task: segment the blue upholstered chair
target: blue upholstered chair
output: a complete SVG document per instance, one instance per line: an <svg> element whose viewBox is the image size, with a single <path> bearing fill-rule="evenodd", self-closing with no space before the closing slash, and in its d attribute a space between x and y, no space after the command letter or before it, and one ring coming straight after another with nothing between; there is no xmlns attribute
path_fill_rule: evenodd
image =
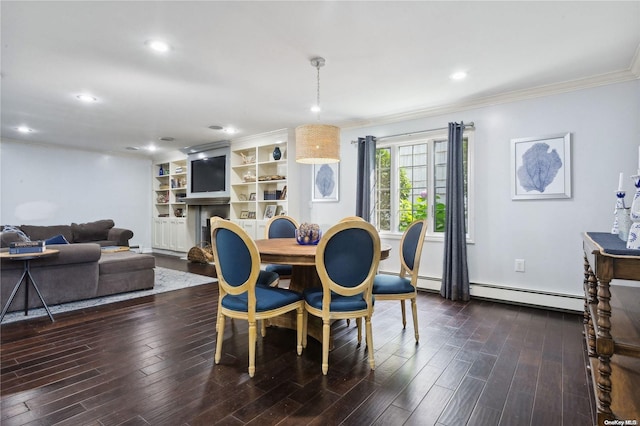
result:
<svg viewBox="0 0 640 426"><path fill-rule="evenodd" d="M322 288L309 288L303 292L305 304L303 346L306 346L306 332L308 313L323 319L322 355L322 371L326 376L328 369L328 361L330 341L330 327L332 320L355 318L359 320L364 317L366 326L366 338L369 361L372 371L375 367L371 320L373 309L372 284L380 261L380 240L377 231L370 223L360 220L341 222L333 226L322 236L316 251L316 268L322 284ZM357 338L360 342L360 331Z"/></svg>
<svg viewBox="0 0 640 426"><path fill-rule="evenodd" d="M427 226L426 220L418 220L410 224L403 234L400 245L400 271L398 275L379 274L375 277L373 285L373 292L374 296L377 301L386 300L399 300L401 304L402 314L403 328L406 327L406 319L405 300L410 300L412 309L414 327L415 341L419 342L419 336L416 301L417 293L416 289L422 249Z"/></svg>
<svg viewBox="0 0 640 426"><path fill-rule="evenodd" d="M295 238L295 231L299 226L296 220L291 217L284 215L274 217L267 222L265 229L265 239L278 238ZM269 264L265 266L265 271L277 273L280 278L290 279L292 274L292 266L290 265Z"/></svg>
<svg viewBox="0 0 640 426"><path fill-rule="evenodd" d="M255 351L257 335L256 321L277 316L293 310L297 311L297 354L302 354L303 317L304 303L300 294L290 290L259 284L260 270L260 255L254 242L241 227L227 220L216 219L211 222L212 247L217 270L219 289L219 311L217 329L217 343L215 355L215 364L219 363L221 359L226 317L247 320L249 324L249 376L253 378L255 371Z"/></svg>

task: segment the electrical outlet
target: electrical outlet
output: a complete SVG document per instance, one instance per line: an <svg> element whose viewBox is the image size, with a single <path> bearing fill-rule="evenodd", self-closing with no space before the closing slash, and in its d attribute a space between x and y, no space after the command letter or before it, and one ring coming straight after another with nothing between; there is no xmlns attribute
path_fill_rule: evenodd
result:
<svg viewBox="0 0 640 426"><path fill-rule="evenodd" d="M525 272L525 260L523 259L515 259L515 271L518 272Z"/></svg>

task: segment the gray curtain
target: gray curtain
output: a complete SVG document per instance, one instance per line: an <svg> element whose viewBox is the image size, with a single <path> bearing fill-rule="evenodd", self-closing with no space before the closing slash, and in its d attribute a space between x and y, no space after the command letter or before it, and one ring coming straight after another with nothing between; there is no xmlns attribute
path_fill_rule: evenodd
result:
<svg viewBox="0 0 640 426"><path fill-rule="evenodd" d="M356 200L356 216L362 217L366 221L370 222L374 219L375 199L375 175L376 153L376 139L374 136L358 137L357 183Z"/></svg>
<svg viewBox="0 0 640 426"><path fill-rule="evenodd" d="M468 301L470 297L467 260L465 218L464 191L463 148L463 140L464 123L449 123L447 170L446 193L446 220L444 240L444 251L443 274L440 295L446 299Z"/></svg>

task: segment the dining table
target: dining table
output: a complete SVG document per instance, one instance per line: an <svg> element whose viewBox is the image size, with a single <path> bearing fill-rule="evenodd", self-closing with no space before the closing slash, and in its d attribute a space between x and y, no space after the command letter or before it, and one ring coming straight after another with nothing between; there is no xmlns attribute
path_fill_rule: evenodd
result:
<svg viewBox="0 0 640 426"><path fill-rule="evenodd" d="M292 272L289 284L289 289L302 293L306 288L321 287L322 285L315 266L317 245L310 244L306 245L299 244L295 238L273 238L256 240L255 242L261 257L261 262L265 264L279 264L292 266ZM288 313L268 320L268 325L289 328L296 331L296 318L295 313ZM308 316L307 334L320 342L322 341L322 322L318 317ZM381 260L388 258L391 250L391 245L381 244Z"/></svg>

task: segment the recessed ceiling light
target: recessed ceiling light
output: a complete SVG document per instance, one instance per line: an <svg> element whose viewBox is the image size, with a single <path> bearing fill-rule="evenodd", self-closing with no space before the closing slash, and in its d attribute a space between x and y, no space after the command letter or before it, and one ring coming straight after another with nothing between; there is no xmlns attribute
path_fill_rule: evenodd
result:
<svg viewBox="0 0 640 426"><path fill-rule="evenodd" d="M132 146L128 146L127 148L126 146L126 150L136 151L140 149L137 147Z"/></svg>
<svg viewBox="0 0 640 426"><path fill-rule="evenodd" d="M459 71L452 74L451 74L450 78L453 80L461 80L466 78L467 77L467 73L464 71Z"/></svg>
<svg viewBox="0 0 640 426"><path fill-rule="evenodd" d="M163 53L168 51L171 50L171 46L167 43L163 41L157 40L147 40L146 45L154 51Z"/></svg>
<svg viewBox="0 0 640 426"><path fill-rule="evenodd" d="M237 130L232 127L225 127L223 131L228 134L233 134L237 132Z"/></svg>
<svg viewBox="0 0 640 426"><path fill-rule="evenodd" d="M171 142L175 140L175 138L171 137L160 137L159 140L165 142Z"/></svg>
<svg viewBox="0 0 640 426"><path fill-rule="evenodd" d="M149 145L148 145L146 149L149 151L156 151L156 149L157 149L155 145L151 144Z"/></svg>
<svg viewBox="0 0 640 426"><path fill-rule="evenodd" d="M98 101L97 100L97 98L89 94L80 94L75 97L78 99L78 100L89 103Z"/></svg>
<svg viewBox="0 0 640 426"><path fill-rule="evenodd" d="M317 113L321 111L321 107L318 105L313 105L310 109L312 112Z"/></svg>
<svg viewBox="0 0 640 426"><path fill-rule="evenodd" d="M33 129L29 128L25 126L18 126L16 130L21 133L28 133L33 132Z"/></svg>
<svg viewBox="0 0 640 426"><path fill-rule="evenodd" d="M212 125L208 127L211 129L214 130L223 130L223 126L216 125Z"/></svg>

